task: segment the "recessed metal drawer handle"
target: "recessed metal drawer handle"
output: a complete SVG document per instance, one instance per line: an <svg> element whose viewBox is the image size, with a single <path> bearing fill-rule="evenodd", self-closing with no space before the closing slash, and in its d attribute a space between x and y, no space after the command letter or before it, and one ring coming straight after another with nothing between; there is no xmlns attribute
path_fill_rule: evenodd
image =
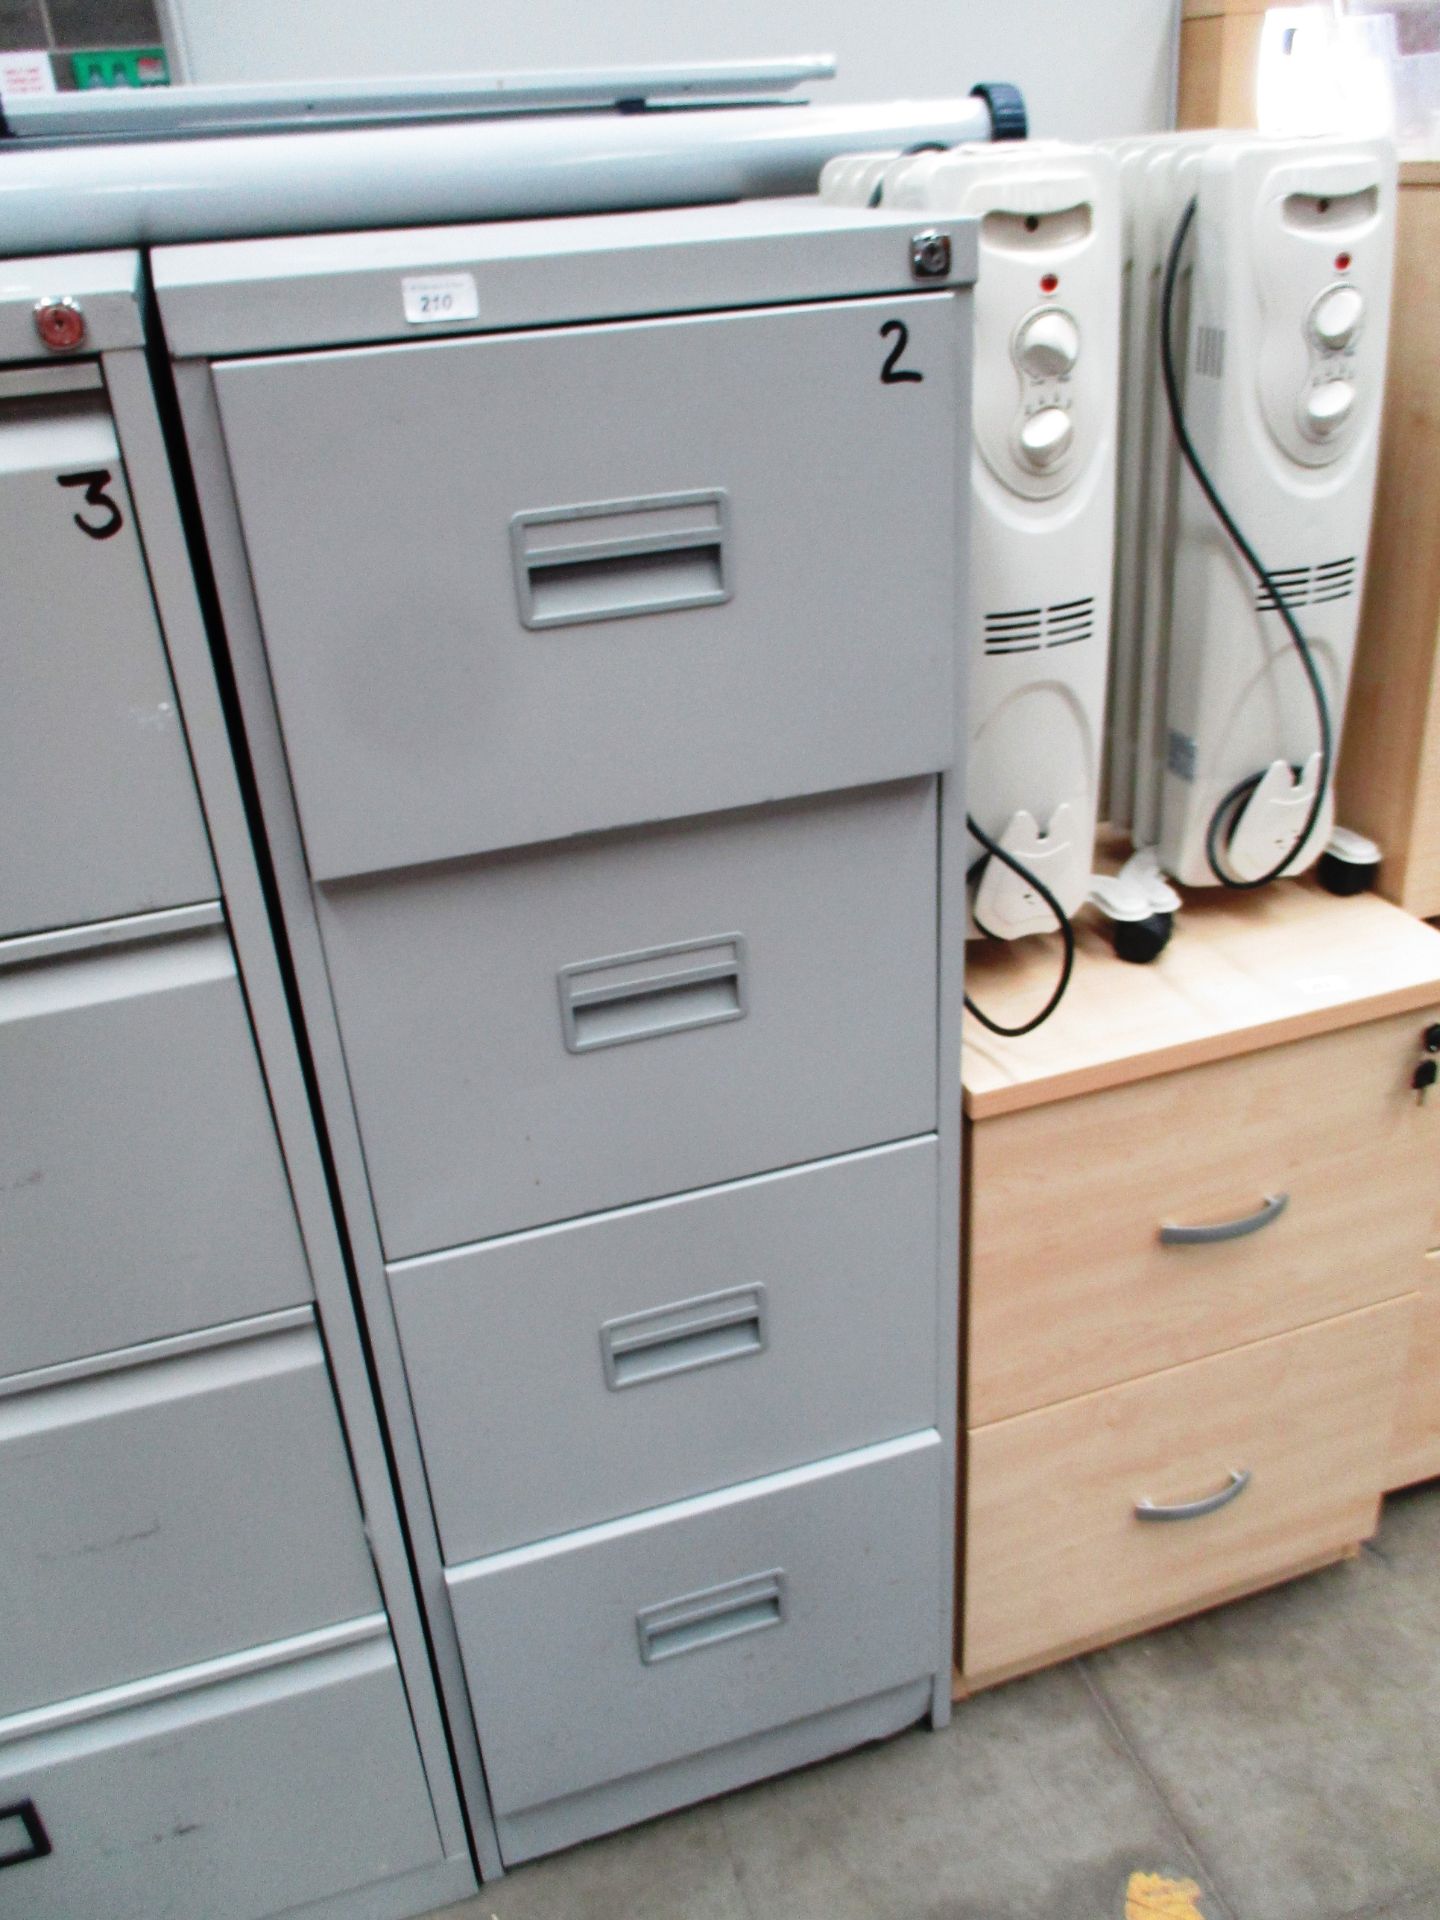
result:
<svg viewBox="0 0 1440 1920"><path fill-rule="evenodd" d="M0 1848L0 1869L47 1857L53 1852L53 1846L33 1800L28 1798L0 1808ZM25 1836L23 1844L16 1846L5 1846L11 1835L6 1831L12 1823L18 1823Z"/></svg>
<svg viewBox="0 0 1440 1920"><path fill-rule="evenodd" d="M1217 1493L1192 1502L1170 1505L1158 1504L1144 1498L1136 1504L1135 1515L1138 1520L1147 1522L1180 1521L1199 1518L1218 1511L1239 1497L1252 1481L1252 1472L1248 1469L1236 1469L1231 1472L1227 1485Z"/></svg>
<svg viewBox="0 0 1440 1920"><path fill-rule="evenodd" d="M786 1583L783 1571L775 1569L690 1594L640 1611L636 1616L641 1660L647 1665L784 1623L786 1611Z"/></svg>
<svg viewBox="0 0 1440 1920"><path fill-rule="evenodd" d="M1266 1196L1260 1208L1254 1213L1235 1220L1212 1225L1193 1226L1161 1225L1158 1238L1164 1245L1186 1245L1211 1244L1245 1237L1258 1231L1279 1217L1289 1205L1288 1193L1279 1193L1272 1196Z"/></svg>
<svg viewBox="0 0 1440 1920"><path fill-rule="evenodd" d="M714 936L563 966L558 975L563 1035L567 1049L577 1053L742 1018L746 1011L746 942L740 934Z"/></svg>
<svg viewBox="0 0 1440 1920"><path fill-rule="evenodd" d="M515 515L510 526L520 620L530 630L616 619L723 603L730 599L727 493L721 488L530 511Z"/></svg>
<svg viewBox="0 0 1440 1920"><path fill-rule="evenodd" d="M600 1328L603 1366L608 1387L616 1390L762 1352L766 1344L766 1292L762 1283L696 1297L604 1322Z"/></svg>

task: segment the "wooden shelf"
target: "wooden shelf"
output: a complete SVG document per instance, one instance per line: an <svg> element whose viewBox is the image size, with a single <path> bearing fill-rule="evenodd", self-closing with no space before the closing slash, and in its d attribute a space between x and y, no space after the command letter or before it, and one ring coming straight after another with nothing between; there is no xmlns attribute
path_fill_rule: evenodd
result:
<svg viewBox="0 0 1440 1920"><path fill-rule="evenodd" d="M1065 1001L1048 1023L1032 1035L1010 1041L991 1035L967 1013L962 1068L965 1109L971 1120L1011 1112L1403 1012L1426 1010L1440 1001L1440 933L1374 894L1338 900L1308 881L1282 882L1253 895L1198 891L1188 899L1167 950L1148 967L1124 963L1114 956L1108 928L1087 910L1079 919L1075 971ZM1058 941L972 942L967 955L967 988L974 999L1003 1024L1017 1024L1042 1004L1055 979Z"/></svg>

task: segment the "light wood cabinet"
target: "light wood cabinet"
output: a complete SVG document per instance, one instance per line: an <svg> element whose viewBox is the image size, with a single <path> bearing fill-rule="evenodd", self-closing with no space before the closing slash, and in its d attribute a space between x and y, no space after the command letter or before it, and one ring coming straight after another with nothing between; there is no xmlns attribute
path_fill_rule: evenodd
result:
<svg viewBox="0 0 1440 1920"><path fill-rule="evenodd" d="M1422 917L1440 916L1440 539L1435 534L1440 521L1440 160L1402 164L1397 209L1396 273L1378 482L1363 607L1338 774L1338 818L1375 839L1383 847L1380 888L1391 899Z"/></svg>
<svg viewBox="0 0 1440 1920"><path fill-rule="evenodd" d="M1177 124L1183 128L1229 127L1247 129L1256 125L1256 88L1261 34L1268 0L1184 0L1181 23Z"/></svg>
<svg viewBox="0 0 1440 1920"><path fill-rule="evenodd" d="M1003 1041L969 1024L964 1069L967 1123L964 1549L960 1686L967 1691L1294 1574L1347 1553L1373 1530L1383 1490L1440 1470L1440 1259L1440 1094L1420 1101L1411 1082L1440 1009L1440 934L1374 895L1339 901L1306 884L1284 883L1259 896L1193 896L1164 955L1148 969L1119 963L1099 929L1082 925L1072 989L1054 1019L1034 1035ZM1011 1022L1045 997L1049 942L972 952L969 988L981 1005ZM1138 1519L1137 1503L1185 1504L1227 1489L1240 1473L1251 1477L1226 1503L1171 1525Z"/></svg>
<svg viewBox="0 0 1440 1920"><path fill-rule="evenodd" d="M1426 1275L1418 1300L1408 1368L1401 1389L1389 1484L1399 1486L1440 1476L1440 1249L1426 1257Z"/></svg>

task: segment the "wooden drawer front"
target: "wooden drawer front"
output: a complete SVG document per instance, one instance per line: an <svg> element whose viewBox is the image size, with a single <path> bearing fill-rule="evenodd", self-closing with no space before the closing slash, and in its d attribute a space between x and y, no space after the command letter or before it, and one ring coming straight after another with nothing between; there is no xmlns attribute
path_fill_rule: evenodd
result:
<svg viewBox="0 0 1440 1920"><path fill-rule="evenodd" d="M1399 1373L1410 1334L1415 1297L1408 1297L981 1429L969 1437L964 1663L967 1678L998 1678L1296 1568L1366 1537L1373 1529L1389 1461ZM1205 1516L1156 1524L1137 1518L1138 1502L1188 1503L1220 1492L1242 1471L1252 1478L1233 1500Z"/></svg>
<svg viewBox="0 0 1440 1920"><path fill-rule="evenodd" d="M1383 1300L1420 1284L1440 1161L1440 1099L1421 1105L1409 1085L1428 1016L1417 1012L971 1125L968 1424L974 1427ZM1243 1220L1279 1193L1289 1196L1284 1211L1256 1232L1216 1244L1162 1245L1159 1229Z"/></svg>
<svg viewBox="0 0 1440 1920"><path fill-rule="evenodd" d="M356 1642L206 1684L185 1673L167 1677L132 1704L126 1692L87 1700L80 1709L0 1720L0 1859L0 1913L12 1920L256 1920L438 1861L441 1850L399 1671L382 1620Z"/></svg>
<svg viewBox="0 0 1440 1920"><path fill-rule="evenodd" d="M1387 1484L1396 1488L1440 1475L1440 1250L1426 1257L1426 1279L1418 1302L1408 1360L1402 1380L1396 1424L1394 1453Z"/></svg>

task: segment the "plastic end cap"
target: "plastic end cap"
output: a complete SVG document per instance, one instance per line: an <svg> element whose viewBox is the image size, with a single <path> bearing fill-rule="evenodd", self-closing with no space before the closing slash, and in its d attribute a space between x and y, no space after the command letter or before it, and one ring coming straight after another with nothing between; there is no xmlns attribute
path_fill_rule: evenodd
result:
<svg viewBox="0 0 1440 1920"><path fill-rule="evenodd" d="M984 101L990 116L992 141L1025 140L1028 136L1028 117L1023 94L1017 86L1003 82L984 82L972 86L970 98L978 97Z"/></svg>

